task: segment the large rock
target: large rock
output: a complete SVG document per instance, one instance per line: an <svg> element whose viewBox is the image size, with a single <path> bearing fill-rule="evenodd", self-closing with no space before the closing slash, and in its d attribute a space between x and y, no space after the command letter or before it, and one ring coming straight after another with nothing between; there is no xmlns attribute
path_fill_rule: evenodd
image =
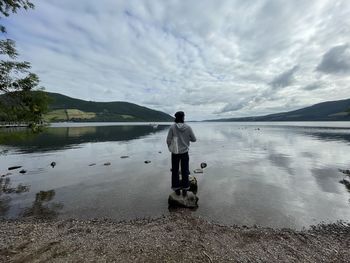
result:
<svg viewBox="0 0 350 263"><path fill-rule="evenodd" d="M190 175L189 178L190 187L189 191L194 192L192 193L196 194L198 190L198 186L196 177ZM181 179L180 181L180 186L181 184Z"/></svg>
<svg viewBox="0 0 350 263"><path fill-rule="evenodd" d="M196 194L198 190L198 186L196 177L192 176L189 176L190 187L189 191L194 192L192 193Z"/></svg>
<svg viewBox="0 0 350 263"><path fill-rule="evenodd" d="M196 195L191 192L187 192L187 194L186 196L180 195L176 195L176 193L174 192L170 194L168 200L169 205L173 207L180 207L193 208L197 208L198 206L198 198Z"/></svg>

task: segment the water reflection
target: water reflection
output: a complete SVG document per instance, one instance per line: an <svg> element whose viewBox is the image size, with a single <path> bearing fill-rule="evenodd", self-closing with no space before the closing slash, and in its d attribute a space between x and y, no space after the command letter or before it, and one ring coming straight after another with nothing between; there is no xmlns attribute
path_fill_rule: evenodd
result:
<svg viewBox="0 0 350 263"><path fill-rule="evenodd" d="M197 174L199 205L198 209L190 212L224 224L257 225L280 227L292 227L299 228L324 221L333 222L339 219L350 220L348 183L341 180L338 169L349 169L350 159L349 129L261 125L257 126L232 123L192 123L192 127L199 141L191 145L190 156L190 168L191 172L204 162L208 164L203 174ZM155 217L169 213L167 200L170 193L170 155L165 144L167 126L159 126L156 130L149 126L128 126L110 127L67 127L51 128L35 137L30 137L20 142L6 141L5 145L0 145L0 151L9 150L0 155L0 173L7 173L1 169L17 165L23 166L28 172L23 176L14 171L11 177L13 186L5 187L16 189L3 196L10 196L11 200L2 198L0 204L4 217L16 218L25 215L50 218L84 218L109 217L119 220L143 217ZM24 185L31 185L30 192L19 195L15 191L20 183ZM17 154L17 149L28 154ZM53 189L44 193L41 189ZM108 167L102 164L109 162ZM152 161L146 164L145 160Z"/></svg>
<svg viewBox="0 0 350 263"><path fill-rule="evenodd" d="M23 214L24 217L33 217L43 219L52 219L58 216L58 211L62 209L63 208L63 204L58 202L51 202L53 199L55 195L55 191L54 190L50 190L48 191L41 191L37 193L36 194L35 200L30 208L25 209L24 213Z"/></svg>
<svg viewBox="0 0 350 263"><path fill-rule="evenodd" d="M339 172L343 174L343 178L339 183L343 184L350 193L350 180L349 182L350 176L350 170L346 169L348 170L339 169ZM346 177L348 178L345 178ZM350 202L350 199L349 200Z"/></svg>
<svg viewBox="0 0 350 263"><path fill-rule="evenodd" d="M346 143L350 143L350 134L349 129L342 129L336 128L332 129L328 128L312 128L314 129L309 129L302 132L306 135L313 137L320 140L327 141L342 141Z"/></svg>
<svg viewBox="0 0 350 263"><path fill-rule="evenodd" d="M36 134L27 129L14 129L8 130L4 129L0 129L0 144L8 146L13 146L17 148L19 152L28 153L52 151L70 148L74 145L90 142L124 141L136 139L144 136L164 130L168 126L164 125L160 125L156 128L149 125L141 126L136 126L128 125L126 126L102 126L80 127L51 127L44 130L43 132ZM7 149L2 151L6 153Z"/></svg>
<svg viewBox="0 0 350 263"><path fill-rule="evenodd" d="M0 178L0 216L5 216L8 211L10 207L11 198L12 194L19 194L30 191L30 186L26 185L24 185L21 183L19 184L15 187L12 186L10 177L7 177L10 175L2 175Z"/></svg>

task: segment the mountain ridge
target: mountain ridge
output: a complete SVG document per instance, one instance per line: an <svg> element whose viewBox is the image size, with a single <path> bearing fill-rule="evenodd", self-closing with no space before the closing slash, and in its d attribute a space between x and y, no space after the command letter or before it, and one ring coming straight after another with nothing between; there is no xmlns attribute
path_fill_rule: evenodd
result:
<svg viewBox="0 0 350 263"><path fill-rule="evenodd" d="M83 121L94 122L98 121L105 122L113 121L118 122L124 122L143 121L147 122L160 121L173 121L173 117L166 113L128 102L123 101L101 102L89 101L73 98L59 93L45 92L48 96L50 98L49 111L45 116L45 120L50 121Z"/></svg>
<svg viewBox="0 0 350 263"><path fill-rule="evenodd" d="M222 122L249 121L350 121L350 99L343 99L345 100L329 101L323 102L299 109L291 111L271 114L260 116L243 117L233 118L228 118L205 120L212 122L218 121Z"/></svg>

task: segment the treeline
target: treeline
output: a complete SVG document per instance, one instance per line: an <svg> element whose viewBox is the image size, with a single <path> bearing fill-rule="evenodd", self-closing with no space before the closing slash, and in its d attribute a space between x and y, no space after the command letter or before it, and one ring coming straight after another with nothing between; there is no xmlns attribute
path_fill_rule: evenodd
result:
<svg viewBox="0 0 350 263"><path fill-rule="evenodd" d="M46 95L39 86L39 77L30 71L31 67L30 63L26 61L18 61L18 53L15 45L15 41L6 37L7 31L6 27L0 22L0 93L0 121L24 121L34 123L41 122L43 114L48 110L48 98ZM5 18L21 9L25 9L26 10L34 8L34 4L27 0L0 0L0 21Z"/></svg>

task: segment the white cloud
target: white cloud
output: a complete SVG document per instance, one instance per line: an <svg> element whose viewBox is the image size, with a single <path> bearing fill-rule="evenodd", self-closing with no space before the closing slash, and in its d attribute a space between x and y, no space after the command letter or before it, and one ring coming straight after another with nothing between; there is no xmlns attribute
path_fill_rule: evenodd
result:
<svg viewBox="0 0 350 263"><path fill-rule="evenodd" d="M305 106L322 101L342 99L349 95L349 73L345 71L341 74L330 74L319 69L333 47L350 44L350 0L324 0L302 1L268 0L258 1L246 0L170 1L152 0L147 1L79 0L37 0L35 11L21 12L5 20L10 36L16 40L22 58L31 62L47 90L89 100L105 101L126 100L173 114L176 110L184 110L189 119L203 119L257 115Z"/></svg>

